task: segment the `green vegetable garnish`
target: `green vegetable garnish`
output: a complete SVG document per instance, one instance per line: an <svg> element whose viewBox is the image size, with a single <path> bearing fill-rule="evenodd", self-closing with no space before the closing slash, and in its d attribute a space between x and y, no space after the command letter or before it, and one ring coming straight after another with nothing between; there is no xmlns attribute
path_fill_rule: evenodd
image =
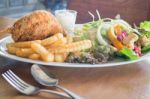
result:
<svg viewBox="0 0 150 99"><path fill-rule="evenodd" d="M134 51L128 48L124 48L120 50L120 54L121 54L125 56L130 60L135 60L139 59L139 56L136 55Z"/></svg>
<svg viewBox="0 0 150 99"><path fill-rule="evenodd" d="M78 31L77 31L75 35L80 36L81 40L87 40L88 39L92 41L92 46L93 44L92 49L98 47L99 45L99 44L96 38L97 29L101 23L101 21L97 20L99 21L95 21L87 23L83 25L82 30Z"/></svg>
<svg viewBox="0 0 150 99"><path fill-rule="evenodd" d="M83 30L87 31L88 30L93 28L97 28L101 23L100 21L92 21L94 22L87 23L83 25Z"/></svg>
<svg viewBox="0 0 150 99"><path fill-rule="evenodd" d="M140 27L142 35L145 35L149 40L150 38L150 21L145 21L140 23Z"/></svg>
<svg viewBox="0 0 150 99"><path fill-rule="evenodd" d="M144 47L140 50L144 53L149 52L150 50L150 45L148 45Z"/></svg>
<svg viewBox="0 0 150 99"><path fill-rule="evenodd" d="M140 23L140 27L141 29L145 29L150 30L150 21L145 21Z"/></svg>
<svg viewBox="0 0 150 99"><path fill-rule="evenodd" d="M101 32L102 36L106 38L107 38L107 31L104 29L102 29Z"/></svg>
<svg viewBox="0 0 150 99"><path fill-rule="evenodd" d="M143 30L142 35L145 35L149 40L150 38L150 31L144 31Z"/></svg>

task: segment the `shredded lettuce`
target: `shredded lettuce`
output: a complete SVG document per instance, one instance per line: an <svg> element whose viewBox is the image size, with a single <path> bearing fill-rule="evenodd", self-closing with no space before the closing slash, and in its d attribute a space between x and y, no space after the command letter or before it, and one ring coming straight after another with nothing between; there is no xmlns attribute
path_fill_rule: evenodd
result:
<svg viewBox="0 0 150 99"><path fill-rule="evenodd" d="M142 34L143 35L147 37L149 40L150 38L150 31L143 31Z"/></svg>
<svg viewBox="0 0 150 99"><path fill-rule="evenodd" d="M101 23L99 20L97 21L95 21L87 23L83 25L83 30L85 30L85 31L93 28L97 28Z"/></svg>
<svg viewBox="0 0 150 99"><path fill-rule="evenodd" d="M97 38L99 42L100 45L110 45L108 41L107 34L108 31L111 26L111 22L102 22L100 26L98 27L97 32Z"/></svg>
<svg viewBox="0 0 150 99"><path fill-rule="evenodd" d="M77 33L74 35L80 36L81 40L87 40L88 39L92 41L92 46L93 44L92 49L94 49L99 46L99 44L96 38L97 29L101 23L101 21L95 21L91 22L84 24L81 30L75 32Z"/></svg>
<svg viewBox="0 0 150 99"><path fill-rule="evenodd" d="M101 33L103 37L107 38L107 31L105 29L101 29Z"/></svg>

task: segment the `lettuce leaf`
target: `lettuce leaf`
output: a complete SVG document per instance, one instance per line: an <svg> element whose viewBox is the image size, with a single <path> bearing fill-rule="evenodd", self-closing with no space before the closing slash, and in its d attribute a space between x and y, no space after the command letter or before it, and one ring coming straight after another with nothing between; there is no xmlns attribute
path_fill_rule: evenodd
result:
<svg viewBox="0 0 150 99"><path fill-rule="evenodd" d="M140 27L142 35L145 35L149 40L150 38L150 21L145 21L140 23Z"/></svg>
<svg viewBox="0 0 150 99"><path fill-rule="evenodd" d="M135 60L139 59L139 56L135 54L136 53L132 50L128 48L124 48L120 50L120 54L121 54L125 56L130 60Z"/></svg>
<svg viewBox="0 0 150 99"><path fill-rule="evenodd" d="M83 31L85 31L85 32L89 30L94 28L98 28L98 27L101 23L101 21L92 21L94 22L90 22L83 25Z"/></svg>
<svg viewBox="0 0 150 99"><path fill-rule="evenodd" d="M140 23L140 27L141 29L145 29L150 30L150 21L145 21Z"/></svg>
<svg viewBox="0 0 150 99"><path fill-rule="evenodd" d="M144 53L149 52L150 50L150 45L148 45L144 47L140 50Z"/></svg>

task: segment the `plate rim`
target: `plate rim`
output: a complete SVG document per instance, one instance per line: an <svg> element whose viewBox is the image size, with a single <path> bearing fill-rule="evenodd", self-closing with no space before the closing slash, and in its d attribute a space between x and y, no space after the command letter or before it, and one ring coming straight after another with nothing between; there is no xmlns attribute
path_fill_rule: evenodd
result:
<svg viewBox="0 0 150 99"><path fill-rule="evenodd" d="M10 53L5 53L3 52L1 44L8 39L12 39L10 35L5 37L1 39L0 40L0 55L4 57L19 61L29 63L43 65L57 67L83 67L88 68L103 67L111 67L121 65L125 65L141 61L147 58L148 55L145 55L137 60L130 61L126 61L113 63L109 63L95 64L84 64L72 63L68 63L52 62L45 62L36 60L32 60L30 59L24 58L9 54ZM148 53L146 54L150 54L150 52Z"/></svg>

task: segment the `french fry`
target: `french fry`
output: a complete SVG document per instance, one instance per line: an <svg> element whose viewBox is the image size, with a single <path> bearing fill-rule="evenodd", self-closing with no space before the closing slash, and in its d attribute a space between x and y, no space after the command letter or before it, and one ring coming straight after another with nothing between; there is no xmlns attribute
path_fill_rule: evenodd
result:
<svg viewBox="0 0 150 99"><path fill-rule="evenodd" d="M67 44L72 43L73 42L73 38L72 37L68 35L66 38L67 38Z"/></svg>
<svg viewBox="0 0 150 99"><path fill-rule="evenodd" d="M75 41L81 41L82 40L80 36L75 36L73 37L73 41L77 42Z"/></svg>
<svg viewBox="0 0 150 99"><path fill-rule="evenodd" d="M30 48L31 46L31 42L33 41L24 41L26 42L21 42L9 43L8 46L12 46L20 48ZM41 40L36 40L33 42L41 43Z"/></svg>
<svg viewBox="0 0 150 99"><path fill-rule="evenodd" d="M63 53L64 61L65 61L69 54L70 53Z"/></svg>
<svg viewBox="0 0 150 99"><path fill-rule="evenodd" d="M92 44L90 40L85 40L76 42L72 42L73 38L68 36L64 38L62 33L58 33L48 38L43 40L27 41L23 42L19 42L7 44L7 48L9 53L14 54L18 56L35 60L42 60L46 62L54 62L52 61L59 62L64 62L66 59L70 51L78 55L79 54L80 56L80 51L91 48L92 46Z"/></svg>
<svg viewBox="0 0 150 99"><path fill-rule="evenodd" d="M21 49L20 48L14 47L10 45L7 45L8 53L12 54L16 54L17 51Z"/></svg>
<svg viewBox="0 0 150 99"><path fill-rule="evenodd" d="M63 54L56 53L54 56L54 61L57 62L64 62L64 58Z"/></svg>
<svg viewBox="0 0 150 99"><path fill-rule="evenodd" d="M47 49L50 51L48 52L57 53L61 53L74 52L84 50L92 47L91 41L89 40L84 40L82 41L75 42L73 43L67 44L63 46L55 48L51 48Z"/></svg>
<svg viewBox="0 0 150 99"><path fill-rule="evenodd" d="M49 47L53 48L57 47L62 46L67 43L67 39L66 38L62 38L57 41L51 44Z"/></svg>
<svg viewBox="0 0 150 99"><path fill-rule="evenodd" d="M40 55L38 54L34 54L36 53L32 54L28 57L29 59L38 60L40 59Z"/></svg>
<svg viewBox="0 0 150 99"><path fill-rule="evenodd" d="M40 55L43 61L50 62L54 61L54 54L50 53L46 48L44 48L41 44L34 42L31 43L31 48L37 53Z"/></svg>
<svg viewBox="0 0 150 99"><path fill-rule="evenodd" d="M19 51L16 51L16 55L20 57L27 57L24 53L23 54L21 50L17 50Z"/></svg>
<svg viewBox="0 0 150 99"><path fill-rule="evenodd" d="M19 50L16 52L17 57L18 56L23 57L29 57L30 55L36 53L30 48L23 48Z"/></svg>
<svg viewBox="0 0 150 99"><path fill-rule="evenodd" d="M58 33L46 39L42 40L41 44L44 46L50 45L51 44L62 38L63 38L63 34L62 33Z"/></svg>
<svg viewBox="0 0 150 99"><path fill-rule="evenodd" d="M56 53L54 56L54 61L57 62L64 62L65 61L68 54L66 53Z"/></svg>

